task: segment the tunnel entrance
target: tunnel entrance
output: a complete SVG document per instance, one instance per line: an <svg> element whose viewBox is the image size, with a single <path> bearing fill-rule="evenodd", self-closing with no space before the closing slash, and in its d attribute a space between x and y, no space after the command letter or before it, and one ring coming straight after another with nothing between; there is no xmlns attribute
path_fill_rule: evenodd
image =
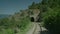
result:
<svg viewBox="0 0 60 34"><path fill-rule="evenodd" d="M34 17L31 17L31 22L34 22Z"/></svg>

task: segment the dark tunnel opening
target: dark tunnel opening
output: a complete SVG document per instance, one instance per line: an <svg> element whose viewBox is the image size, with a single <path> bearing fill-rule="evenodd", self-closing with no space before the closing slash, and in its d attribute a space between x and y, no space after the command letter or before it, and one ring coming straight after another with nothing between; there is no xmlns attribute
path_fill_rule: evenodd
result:
<svg viewBox="0 0 60 34"><path fill-rule="evenodd" d="M34 17L31 17L31 22L34 22Z"/></svg>

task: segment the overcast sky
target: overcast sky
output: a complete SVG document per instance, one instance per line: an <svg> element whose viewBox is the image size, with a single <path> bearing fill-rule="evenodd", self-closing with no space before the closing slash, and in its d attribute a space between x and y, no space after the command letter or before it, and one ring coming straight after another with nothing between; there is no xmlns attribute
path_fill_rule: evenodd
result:
<svg viewBox="0 0 60 34"><path fill-rule="evenodd" d="M22 9L23 11L23 9L27 9L30 4L31 6L32 2L34 2L38 3L42 0L0 0L0 14L15 14L13 13L18 12Z"/></svg>

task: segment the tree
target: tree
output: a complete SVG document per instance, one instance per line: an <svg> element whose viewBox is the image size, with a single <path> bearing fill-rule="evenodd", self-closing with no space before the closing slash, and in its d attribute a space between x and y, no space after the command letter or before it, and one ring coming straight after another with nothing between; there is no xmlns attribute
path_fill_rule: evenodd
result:
<svg viewBox="0 0 60 34"><path fill-rule="evenodd" d="M29 5L29 9L34 9L35 5L35 3L34 1L30 7Z"/></svg>

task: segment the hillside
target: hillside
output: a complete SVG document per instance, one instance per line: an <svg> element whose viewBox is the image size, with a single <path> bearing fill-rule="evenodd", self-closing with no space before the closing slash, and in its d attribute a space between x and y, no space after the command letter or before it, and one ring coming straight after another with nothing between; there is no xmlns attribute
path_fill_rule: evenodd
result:
<svg viewBox="0 0 60 34"><path fill-rule="evenodd" d="M8 34L9 33L9 34L18 34L20 33L23 34L26 33L26 31L28 31L30 27L31 28L31 26L33 26L32 22L31 22L31 17L33 17L36 20L36 19L39 13L40 13L39 9L26 9L26 10L23 10L19 12L14 14L15 14L8 17L7 15L1 15L2 17L4 17L4 18L0 19L0 30L2 30L0 31L0 34ZM5 17L7 17L5 18ZM2 33L3 32L3 33Z"/></svg>
<svg viewBox="0 0 60 34"><path fill-rule="evenodd" d="M49 31L49 33L52 33L53 32L55 33L56 32L56 33L59 33L60 32L60 29L59 29L60 27L59 26L60 26L60 0L42 0L42 2L38 3L33 2L30 6L28 6L28 9L22 10L20 12L15 13L15 14L10 16L9 15L0 15L0 18L3 18L3 19L0 19L0 34L26 34L27 31L29 32L32 31L30 30L32 27L35 27L32 29L37 28L36 30L34 30L36 34L37 30L40 32L41 29L38 27L41 26L47 29L47 31ZM40 24L37 24L37 27L36 27L36 25L34 26L34 24L36 24L36 23L40 23ZM6 19L5 17L7 17ZM29 29L30 31L28 31ZM42 25L39 25L42 24ZM33 23L35 23L33 24ZM2 33L2 32L4 32ZM44 31L43 31L44 32ZM39 34L40 34L40 33Z"/></svg>
<svg viewBox="0 0 60 34"><path fill-rule="evenodd" d="M32 20L37 21L39 18L39 16L40 10L36 8L37 9L28 9L22 10L19 12L15 13L15 14L10 16L6 15L0 15L2 18L1 20L0 18L0 34L24 34L31 28L31 25L33 28L33 22L32 24L31 20L34 21ZM5 17L6 17L6 18L5 19ZM33 18L34 19L32 19L32 18ZM2 33L2 32L3 32L4 33Z"/></svg>

